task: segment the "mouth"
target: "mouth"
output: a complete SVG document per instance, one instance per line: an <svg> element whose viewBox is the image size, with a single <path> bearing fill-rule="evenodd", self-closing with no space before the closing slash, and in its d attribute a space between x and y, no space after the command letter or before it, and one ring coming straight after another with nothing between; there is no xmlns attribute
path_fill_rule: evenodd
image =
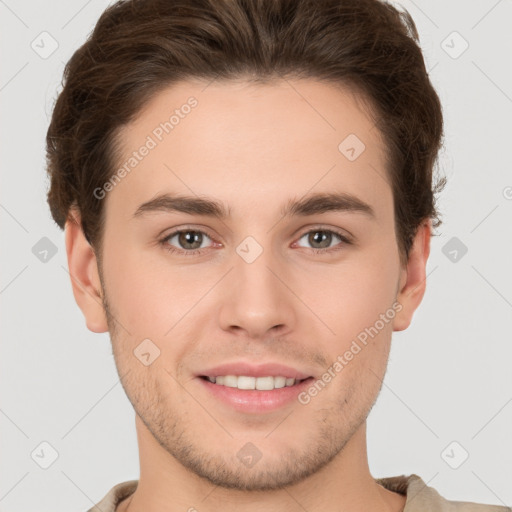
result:
<svg viewBox="0 0 512 512"><path fill-rule="evenodd" d="M296 386L305 381L313 379L313 377L307 377L302 379L290 378L283 376L266 376L258 377L242 375L233 375L211 376L201 375L200 378L218 386L222 386L244 390L272 391L273 390Z"/></svg>
<svg viewBox="0 0 512 512"><path fill-rule="evenodd" d="M258 377L242 375L219 375L215 376L199 375L197 379L207 397L227 412L235 412L259 416L288 407L293 404L298 404L298 398L313 382L315 377L293 378L281 376L264 376Z"/></svg>

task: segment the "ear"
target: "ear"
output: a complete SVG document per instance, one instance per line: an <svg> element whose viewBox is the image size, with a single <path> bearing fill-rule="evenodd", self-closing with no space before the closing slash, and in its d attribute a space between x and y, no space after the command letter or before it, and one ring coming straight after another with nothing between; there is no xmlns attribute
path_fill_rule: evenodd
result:
<svg viewBox="0 0 512 512"><path fill-rule="evenodd" d="M79 212L72 208L65 225L65 243L73 294L77 303L85 317L87 327L91 332L101 333L109 331L102 300L102 289L98 271L98 266L96 256L91 246L85 237L82 229Z"/></svg>
<svg viewBox="0 0 512 512"><path fill-rule="evenodd" d="M406 267L402 269L400 278L399 291L397 295L397 301L402 305L402 309L396 314L393 325L393 331L401 331L407 329L411 322L415 311L421 302L425 292L426 286L426 266L430 251L431 227L431 221L427 220L419 227L415 236Z"/></svg>

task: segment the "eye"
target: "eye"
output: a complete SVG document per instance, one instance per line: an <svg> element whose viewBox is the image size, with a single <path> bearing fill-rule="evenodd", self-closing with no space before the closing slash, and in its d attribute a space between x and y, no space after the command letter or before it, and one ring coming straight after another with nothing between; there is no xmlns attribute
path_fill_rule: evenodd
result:
<svg viewBox="0 0 512 512"><path fill-rule="evenodd" d="M208 234L201 230L186 228L174 231L159 241L166 251L181 255L190 256L202 254L204 249L208 248L207 239L213 240ZM312 244L311 251L316 254L324 254L334 252L343 249L345 245L349 245L352 243L350 239L342 233L335 230L329 229L315 228L304 233L299 239L300 240L307 237L307 242ZM331 243L338 238L341 242L331 248Z"/></svg>
<svg viewBox="0 0 512 512"><path fill-rule="evenodd" d="M343 234L335 230L316 228L303 234L299 239L300 240L307 237L307 242L311 244L314 253L325 253L337 251L342 249L344 245L348 245L352 242ZM331 247L331 244L337 238L343 243Z"/></svg>
<svg viewBox="0 0 512 512"><path fill-rule="evenodd" d="M166 250L172 253L180 253L188 256L201 253L204 247L203 243L206 238L210 238L203 230L183 229L172 232L159 242ZM175 242L178 246L178 249L170 243L176 238Z"/></svg>

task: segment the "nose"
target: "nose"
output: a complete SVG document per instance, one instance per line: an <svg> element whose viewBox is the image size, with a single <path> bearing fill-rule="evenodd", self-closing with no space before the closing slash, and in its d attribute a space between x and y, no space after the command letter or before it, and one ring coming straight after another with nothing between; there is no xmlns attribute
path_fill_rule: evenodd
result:
<svg viewBox="0 0 512 512"><path fill-rule="evenodd" d="M291 278L284 265L279 263L277 259L273 257L272 252L270 249L263 251L255 260L249 263L237 254L233 257L234 266L223 286L219 319L222 329L237 333L242 336L253 339L262 339L272 335L282 335L295 328L297 300L291 290L294 284L290 282Z"/></svg>

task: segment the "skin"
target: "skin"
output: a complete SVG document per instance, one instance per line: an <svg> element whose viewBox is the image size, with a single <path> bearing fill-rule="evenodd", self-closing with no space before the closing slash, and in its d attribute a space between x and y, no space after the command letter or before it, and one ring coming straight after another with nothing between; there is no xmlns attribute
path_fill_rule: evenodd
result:
<svg viewBox="0 0 512 512"><path fill-rule="evenodd" d="M369 472L366 439L366 419L380 392L387 365L392 332L407 329L424 294L431 232L428 220L419 228L406 266L400 266L391 189L385 171L385 145L362 104L350 91L313 80L282 81L253 86L245 82L180 82L154 96L139 115L121 134L126 156L141 145L154 128L193 95L199 103L105 198L106 220L102 257L100 262L79 228L79 213L74 211L66 226L66 246L74 296L92 332L110 332L115 362L124 388L134 408L140 458L140 476L137 491L119 505L118 511L182 511L194 507L202 511L335 511L403 511L405 497L380 487ZM196 372L227 361L280 361L318 378L366 327L370 326L397 301L402 308L308 405L295 402L275 412L253 415L236 412L210 396L195 376ZM210 196L230 206L231 218L226 221L183 213L157 212L138 219L131 218L139 205L162 191ZM297 199L308 193L335 190L353 193L373 207L375 220L356 212L333 212L281 220L280 209L289 199ZM168 253L158 239L181 227L204 230L201 256ZM321 247L306 235L320 224L323 230L338 228L353 235L354 244L344 244L334 235L328 247L342 247L339 251L315 255L312 249ZM365 142L366 150L352 163L338 149L339 143L352 132ZM236 253L236 247L248 236L253 236L264 250L250 265ZM162 351L152 364L144 366L132 352L147 337ZM235 455L249 441L263 454L253 467L245 467ZM179 251L191 250L176 237L170 243Z"/></svg>

